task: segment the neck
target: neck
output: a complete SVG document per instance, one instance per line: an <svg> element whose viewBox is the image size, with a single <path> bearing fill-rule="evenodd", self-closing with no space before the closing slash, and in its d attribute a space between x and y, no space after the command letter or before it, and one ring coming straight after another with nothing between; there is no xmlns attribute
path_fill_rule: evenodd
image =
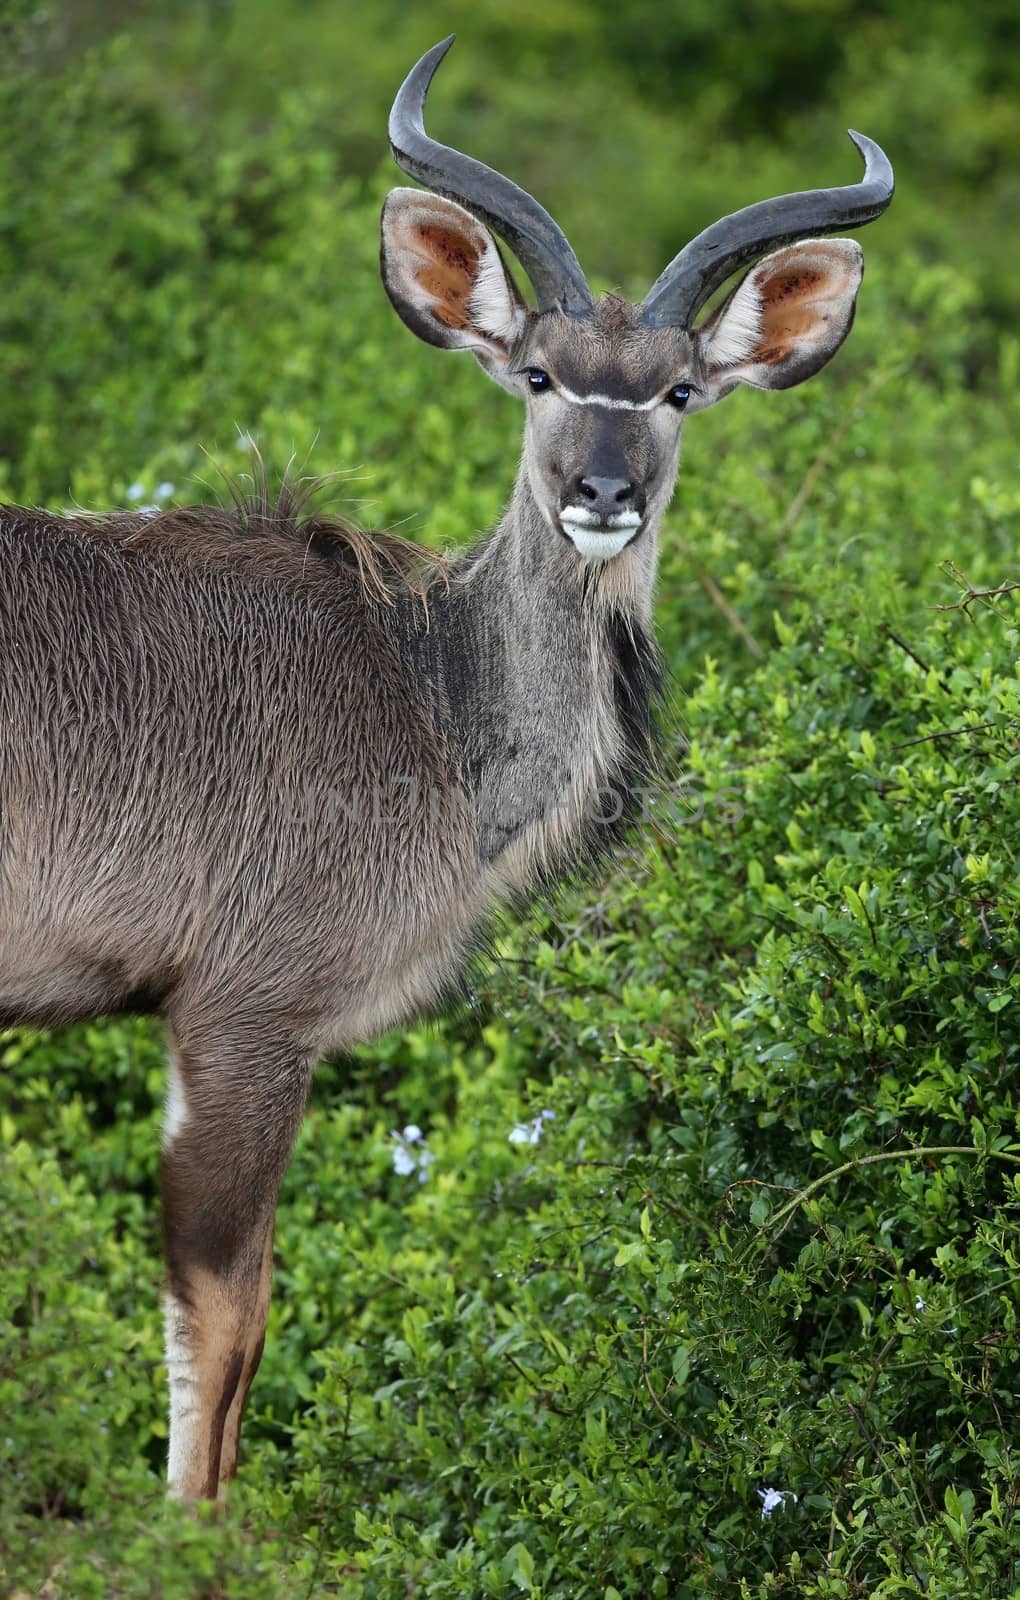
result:
<svg viewBox="0 0 1020 1600"><path fill-rule="evenodd" d="M426 612L413 598L401 595L381 620L396 640L424 701L445 727L460 756L462 781L477 815L481 858L491 864L511 851L522 857L513 874L520 877L577 844L598 851L614 841L651 756L651 705L658 687L658 664L651 636L651 600L656 558L655 529L644 529L634 547L602 566L585 565L537 505L522 465L509 507L495 530L450 567L449 588L432 587ZM608 788L613 790L593 825L591 801Z"/></svg>
<svg viewBox="0 0 1020 1600"><path fill-rule="evenodd" d="M657 520L617 557L607 562L584 562L558 526L554 525L536 500L525 464L522 460L509 506L497 528L465 558L464 567L469 570L479 560L497 560L502 570L541 599L542 607L595 615L615 612L651 629L652 599L657 567L658 541Z"/></svg>

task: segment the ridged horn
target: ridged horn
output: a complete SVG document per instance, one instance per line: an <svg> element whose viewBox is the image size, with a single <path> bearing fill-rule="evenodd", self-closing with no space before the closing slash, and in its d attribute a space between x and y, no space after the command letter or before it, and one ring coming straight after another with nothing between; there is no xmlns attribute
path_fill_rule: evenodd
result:
<svg viewBox="0 0 1020 1600"><path fill-rule="evenodd" d="M697 313L712 293L735 271L775 249L801 239L838 232L874 221L884 212L893 197L894 177L890 162L877 143L851 129L848 134L865 161L864 179L853 185L794 193L752 204L714 223L686 245L660 275L641 304L641 318L645 325L690 327Z"/></svg>
<svg viewBox="0 0 1020 1600"><path fill-rule="evenodd" d="M428 51L411 70L397 94L390 113L388 133L394 160L406 174L439 195L459 202L502 237L525 270L535 290L540 311L558 308L575 317L587 316L594 301L576 257L564 234L544 208L528 193L487 165L433 140L424 130L423 115L425 100L433 76L456 36L452 35Z"/></svg>

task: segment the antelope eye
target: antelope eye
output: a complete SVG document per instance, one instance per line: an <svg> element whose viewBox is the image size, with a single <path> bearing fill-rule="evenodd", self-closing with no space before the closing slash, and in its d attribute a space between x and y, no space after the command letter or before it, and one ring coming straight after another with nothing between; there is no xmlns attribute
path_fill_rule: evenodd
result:
<svg viewBox="0 0 1020 1600"><path fill-rule="evenodd" d="M536 393L546 391L552 387L552 380L549 374L542 369L535 367L528 367L526 371L527 380L532 391Z"/></svg>
<svg viewBox="0 0 1020 1600"><path fill-rule="evenodd" d="M685 384L678 384L667 393L666 402L676 409L681 410L687 405L691 395L691 388Z"/></svg>

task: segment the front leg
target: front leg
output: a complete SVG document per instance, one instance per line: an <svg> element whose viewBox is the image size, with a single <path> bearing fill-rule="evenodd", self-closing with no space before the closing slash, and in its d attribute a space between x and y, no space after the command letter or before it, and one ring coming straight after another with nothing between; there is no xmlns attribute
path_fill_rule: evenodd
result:
<svg viewBox="0 0 1020 1600"><path fill-rule="evenodd" d="M168 1457L168 1485L172 1496L186 1500L217 1497L226 1420L236 1401L251 1342L250 1331L256 1320L255 1296L245 1274L224 1276L185 1266L179 1258L164 1297L165 1346L170 1398L170 1439Z"/></svg>
<svg viewBox="0 0 1020 1600"><path fill-rule="evenodd" d="M235 1471L242 1409L261 1354L269 1296L274 1211L279 1188L306 1099L309 1061L293 1053L267 1052L263 1041L249 1054L236 1038L211 1049L200 1048L178 1028L171 1066L163 1156L163 1204L167 1283L164 1301L166 1354L170 1396L169 1488L175 1498L215 1498L222 1482Z"/></svg>
<svg viewBox="0 0 1020 1600"><path fill-rule="evenodd" d="M224 1423L219 1473L220 1490L236 1474L241 1422L249 1391L262 1355L271 1290L273 1243L273 1231L271 1223L265 1238L261 1271L254 1310L248 1321L248 1337L241 1374Z"/></svg>

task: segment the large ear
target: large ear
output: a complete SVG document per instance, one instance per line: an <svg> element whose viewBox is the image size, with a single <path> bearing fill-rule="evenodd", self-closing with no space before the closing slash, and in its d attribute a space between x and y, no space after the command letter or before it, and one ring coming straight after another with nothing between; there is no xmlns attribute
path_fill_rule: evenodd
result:
<svg viewBox="0 0 1020 1600"><path fill-rule="evenodd" d="M470 349L498 382L509 355L522 329L528 310L506 269L492 236L468 211L455 202L418 190L399 188L388 194L382 213L381 271L385 288L401 319L425 342L448 349Z"/></svg>
<svg viewBox="0 0 1020 1600"><path fill-rule="evenodd" d="M774 252L749 271L729 296L696 332L707 390L702 406L723 398L740 382L764 389L786 389L811 377L832 358L850 330L863 270L862 250L854 240L806 240Z"/></svg>

